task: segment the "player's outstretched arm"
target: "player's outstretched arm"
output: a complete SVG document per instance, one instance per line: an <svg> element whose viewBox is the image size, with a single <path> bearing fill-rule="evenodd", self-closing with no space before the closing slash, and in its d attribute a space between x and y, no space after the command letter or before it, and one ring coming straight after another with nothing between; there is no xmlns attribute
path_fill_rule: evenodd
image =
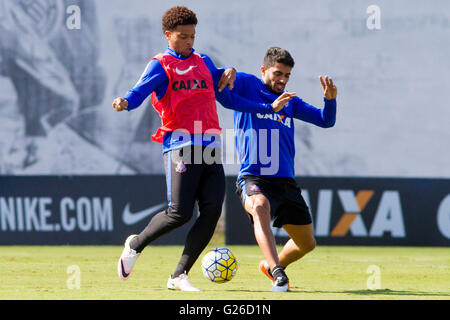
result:
<svg viewBox="0 0 450 320"><path fill-rule="evenodd" d="M113 108L119 112L125 110L130 111L140 106L147 97L157 89L166 91L169 81L164 69L157 59L152 59L147 65L145 70L136 84L132 89L128 91L124 97L116 98L113 103Z"/></svg>
<svg viewBox="0 0 450 320"><path fill-rule="evenodd" d="M225 108L234 110L242 112L253 113L268 113L279 112L292 98L296 96L296 93L292 93L286 92L279 96L272 104L260 103L243 97L236 93L232 92L226 87L221 93L216 90L216 98Z"/></svg>
<svg viewBox="0 0 450 320"><path fill-rule="evenodd" d="M232 91L226 85L221 92L217 86L215 91L217 100L226 108L242 112L253 113L271 113L278 112L283 109L286 104L296 96L296 93L292 93L286 92L279 96L272 104L268 103L262 103L251 100L251 95L248 95L248 90L244 84L247 81L252 81L245 78L244 73L239 73L238 79L234 84L236 89Z"/></svg>
<svg viewBox="0 0 450 320"><path fill-rule="evenodd" d="M325 104L323 109L317 108L305 102L300 99L294 104L293 112L294 118L307 122L311 123L323 128L328 128L333 127L336 121L336 105L337 89L333 82L332 78L327 76L324 77L320 76L319 77L323 90L324 96L324 102Z"/></svg>

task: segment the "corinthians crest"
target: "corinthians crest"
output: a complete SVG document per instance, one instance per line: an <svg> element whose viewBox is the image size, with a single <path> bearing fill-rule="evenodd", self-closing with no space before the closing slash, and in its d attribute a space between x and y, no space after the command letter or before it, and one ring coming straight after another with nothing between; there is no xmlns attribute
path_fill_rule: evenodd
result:
<svg viewBox="0 0 450 320"><path fill-rule="evenodd" d="M175 170L176 172L181 173L186 172L187 169L185 164L184 161L180 160L181 161L177 161L177 165Z"/></svg>

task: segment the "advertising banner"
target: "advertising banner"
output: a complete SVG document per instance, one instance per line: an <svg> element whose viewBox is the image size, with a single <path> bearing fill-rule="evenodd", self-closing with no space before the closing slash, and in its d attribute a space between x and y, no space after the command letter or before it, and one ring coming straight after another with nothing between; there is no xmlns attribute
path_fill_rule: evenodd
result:
<svg viewBox="0 0 450 320"><path fill-rule="evenodd" d="M144 176L6 176L0 177L0 245L122 245L128 235L138 233L148 224L153 215L167 208L165 176L159 175ZM297 177L297 182L302 189L302 194L311 211L316 239L319 245L379 245L450 246L450 179L364 178L323 178ZM256 244L252 226L235 192L235 177L227 177L227 192L224 211L226 244ZM187 233L195 220L191 219L187 224L156 240L153 245L183 244ZM287 235L282 228L272 228L273 232L280 245L287 240Z"/></svg>
<svg viewBox="0 0 450 320"><path fill-rule="evenodd" d="M48 176L34 177L0 176L0 245L122 245L128 235L140 233L146 226L154 215L167 207L166 184L164 176L160 175L152 176L92 176L65 177ZM156 240L151 244L183 244L188 231L193 223L194 218L188 223Z"/></svg>
<svg viewBox="0 0 450 320"><path fill-rule="evenodd" d="M369 178L323 178L297 177L297 182L302 189L302 194L310 209L312 216L316 240L319 245L363 245L450 246L450 180L446 179ZM233 194L235 190L234 179L229 176L226 205L226 244L256 244L253 228L243 208L237 195ZM285 243L289 237L282 228L272 228L278 243Z"/></svg>

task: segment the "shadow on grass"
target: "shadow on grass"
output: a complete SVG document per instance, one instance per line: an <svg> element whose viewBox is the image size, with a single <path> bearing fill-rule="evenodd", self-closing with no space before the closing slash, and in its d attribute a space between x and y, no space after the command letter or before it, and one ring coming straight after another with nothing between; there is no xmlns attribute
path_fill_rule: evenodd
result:
<svg viewBox="0 0 450 320"><path fill-rule="evenodd" d="M229 292L241 292L256 293L260 292L261 293L266 293L271 291L269 291L270 287L268 290L260 290L244 289L228 289L224 291Z"/></svg>
<svg viewBox="0 0 450 320"><path fill-rule="evenodd" d="M450 296L450 292L427 292L408 290L399 290L383 289L380 289L376 290L356 290L344 291L341 293L345 293L361 295L402 295L409 296L407 295L416 296Z"/></svg>
<svg viewBox="0 0 450 320"><path fill-rule="evenodd" d="M342 294L365 295L369 296L372 295L381 295L404 296L443 296L450 297L450 292L428 292L408 290L393 290L389 289L367 290L351 290L341 291L337 290L335 291L313 290L305 290L301 288L297 287L291 287L288 293L313 294ZM223 291L230 292L235 292L262 293L267 293L271 289L265 290L245 289L239 288L241 289L228 289Z"/></svg>
<svg viewBox="0 0 450 320"><path fill-rule="evenodd" d="M307 291L299 289L291 289L292 292L311 294L325 293L332 294L340 294L345 293L343 294L366 295L381 295L404 296L446 296L450 297L450 292L427 292L408 290L394 290L388 289L368 290L357 290L335 291L323 291L317 290Z"/></svg>

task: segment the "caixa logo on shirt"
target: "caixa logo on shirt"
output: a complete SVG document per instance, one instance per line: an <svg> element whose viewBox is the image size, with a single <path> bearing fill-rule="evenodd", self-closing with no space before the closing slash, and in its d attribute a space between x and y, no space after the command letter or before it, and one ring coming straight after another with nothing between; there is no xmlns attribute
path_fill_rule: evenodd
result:
<svg viewBox="0 0 450 320"><path fill-rule="evenodd" d="M278 114L277 113L273 114L263 114L257 113L257 117L260 119L266 119L278 122L289 128L291 128L291 123L292 119L291 118L284 115Z"/></svg>
<svg viewBox="0 0 450 320"><path fill-rule="evenodd" d="M182 90L206 89L209 89L205 80L200 80L190 79L188 80L184 80L174 81L172 85L172 89L175 91Z"/></svg>

